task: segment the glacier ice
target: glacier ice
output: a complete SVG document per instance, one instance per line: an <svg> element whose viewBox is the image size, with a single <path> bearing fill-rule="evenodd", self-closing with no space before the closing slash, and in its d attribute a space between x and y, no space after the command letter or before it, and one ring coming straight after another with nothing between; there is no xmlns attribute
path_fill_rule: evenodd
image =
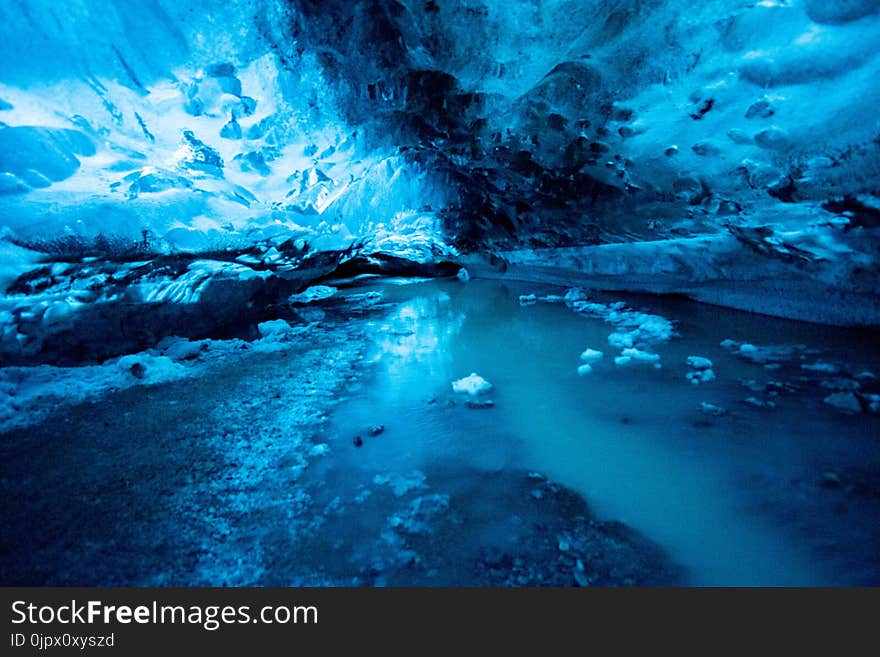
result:
<svg viewBox="0 0 880 657"><path fill-rule="evenodd" d="M880 135L872 110L880 101L880 13L870 0L758 2L716 0L697 7L683 0L602 2L477 0L466 3L281 0L155 0L141 5L23 0L0 7L0 285L0 354L16 362L53 361L76 346L58 337L91 325L109 346L85 351L86 358L117 356L173 334L199 339L228 328L240 307L254 323L266 318L253 309L279 306L335 272L340 280L375 275L488 277L686 296L708 303L830 324L880 325L877 258L880 226ZM672 323L576 295L561 301L610 323L612 348L645 350L675 334ZM144 321L135 304L162 307L170 327L123 339L98 319L122 311L125 327ZM558 297L524 295L520 302L559 301Z"/></svg>

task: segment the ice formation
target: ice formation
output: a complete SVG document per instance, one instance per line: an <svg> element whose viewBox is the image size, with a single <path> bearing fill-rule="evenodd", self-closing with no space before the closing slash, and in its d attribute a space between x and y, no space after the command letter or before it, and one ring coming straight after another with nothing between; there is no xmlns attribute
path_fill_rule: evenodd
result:
<svg viewBox="0 0 880 657"><path fill-rule="evenodd" d="M6 240L47 254L202 253L264 245L263 263L285 241L308 252L352 247L424 262L467 255L470 276L501 269L537 279L567 271L609 288L683 293L710 302L811 320L864 324L879 321L875 278L860 273L876 266L878 134L872 110L880 100L880 57L872 46L880 37L880 11L872 0L759 2L720 0L695 7L681 0L652 3L481 1L465 3L279 0L222 3L198 0L110 6L90 0L68 4L29 0L0 8L4 73L0 86L0 207ZM22 274L30 264L23 260L8 275Z"/></svg>
<svg viewBox="0 0 880 657"><path fill-rule="evenodd" d="M492 390L492 385L486 380L475 373L471 373L470 375L461 379L452 382L452 388L455 393L463 393L472 396L476 396L487 393Z"/></svg>
<svg viewBox="0 0 880 657"><path fill-rule="evenodd" d="M580 360L586 363L590 363L599 360L603 359L603 352L589 348L580 354Z"/></svg>

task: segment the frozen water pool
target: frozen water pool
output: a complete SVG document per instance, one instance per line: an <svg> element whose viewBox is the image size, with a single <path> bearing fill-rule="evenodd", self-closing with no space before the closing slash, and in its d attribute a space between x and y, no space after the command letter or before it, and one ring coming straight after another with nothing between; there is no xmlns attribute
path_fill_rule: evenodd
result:
<svg viewBox="0 0 880 657"><path fill-rule="evenodd" d="M586 306L562 302L563 289L482 280L388 281L374 278L293 310L287 319L301 326L286 336L282 321L265 341L218 341L197 349L180 349L193 373L189 378L121 388L73 404L44 399L45 413L0 436L0 488L5 504L0 578L6 584L265 584L473 584L554 585L651 584L743 585L880 584L880 417L870 406L877 399L880 356L876 333L829 328L731 311L674 298L593 295ZM692 384L687 376L708 366L709 359L715 378ZM451 384L475 373L492 387L475 378L458 393ZM614 364L625 349L634 349L627 365Z"/></svg>
<svg viewBox="0 0 880 657"><path fill-rule="evenodd" d="M383 289L386 301L400 302L386 316L372 321L371 377L362 390L339 407L332 420L342 437L356 432L358 427L381 422L386 428L382 436L346 453L353 473L422 470L439 459L453 458L479 470L525 469L538 471L582 494L600 517L619 519L659 543L684 570L686 583L702 585L799 585L877 583L880 540L880 417L865 412L848 414L824 402L834 386L847 386L827 372L814 376L813 362L826 363L817 369L880 372L877 335L774 319L669 298L625 297L626 304L673 320L678 336L653 346L662 366L640 363L616 367L608 338L615 328L600 319L584 317L562 303L518 303L520 295L563 294L557 289L484 281L466 283L432 282ZM475 372L492 383L491 408L468 408L469 396L452 393L451 382ZM779 349L769 368L741 357L737 349L720 345L726 339L758 345L799 346ZM695 355L713 360L716 380L698 385L689 383L687 357ZM578 376L579 356L588 347L605 353L587 376ZM873 382L864 374L858 383L863 390Z"/></svg>

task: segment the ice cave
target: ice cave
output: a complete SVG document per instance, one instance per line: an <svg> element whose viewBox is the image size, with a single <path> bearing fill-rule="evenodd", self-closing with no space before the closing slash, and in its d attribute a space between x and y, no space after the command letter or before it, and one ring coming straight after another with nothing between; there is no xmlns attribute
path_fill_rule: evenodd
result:
<svg viewBox="0 0 880 657"><path fill-rule="evenodd" d="M2 585L281 586L880 586L880 2L871 0L3 0L0 9L0 576Z"/></svg>

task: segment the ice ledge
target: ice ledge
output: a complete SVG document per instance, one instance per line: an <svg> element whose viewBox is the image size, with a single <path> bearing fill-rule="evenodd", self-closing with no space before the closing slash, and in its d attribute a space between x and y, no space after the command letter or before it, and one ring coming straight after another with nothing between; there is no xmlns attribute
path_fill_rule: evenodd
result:
<svg viewBox="0 0 880 657"><path fill-rule="evenodd" d="M472 276L591 287L602 290L684 295L701 302L775 316L817 323L847 326L880 326L880 298L869 282L851 274L859 268L858 256L827 258L814 250L815 259L796 253L762 252L754 245L729 233L715 235L659 241L609 244L594 246L517 250L496 253L491 256L473 256L463 259Z"/></svg>

